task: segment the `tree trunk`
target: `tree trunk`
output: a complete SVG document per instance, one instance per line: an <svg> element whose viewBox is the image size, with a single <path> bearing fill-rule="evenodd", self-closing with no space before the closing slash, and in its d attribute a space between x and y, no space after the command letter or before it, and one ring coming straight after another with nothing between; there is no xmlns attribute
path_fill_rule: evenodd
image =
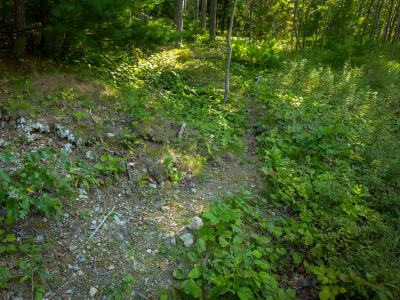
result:
<svg viewBox="0 0 400 300"><path fill-rule="evenodd" d="M296 26L296 14L299 0L296 0L294 10L294 22L293 20L294 30L297 42L302 52L303 59L307 58L303 47L299 38Z"/></svg>
<svg viewBox="0 0 400 300"><path fill-rule="evenodd" d="M226 68L225 81L225 90L223 104L226 104L228 96L229 90L229 75L230 65L232 53L232 47L230 39L233 26L235 10L237 2L237 0L234 0L233 6L230 19L230 24L228 30L227 40L228 50L228 55Z"/></svg>
<svg viewBox="0 0 400 300"><path fill-rule="evenodd" d="M383 49L385 47L387 36L388 31L390 24L392 14L395 1L396 0L392 0L392 1L388 15L386 25L384 31L382 40L382 44L381 49Z"/></svg>
<svg viewBox="0 0 400 300"><path fill-rule="evenodd" d="M14 0L15 16L15 25L16 37L12 50L12 55L15 57L19 58L25 51L26 41L26 37L24 29L25 29L25 11L24 0Z"/></svg>
<svg viewBox="0 0 400 300"><path fill-rule="evenodd" d="M221 34L224 34L225 25L226 19L225 21L226 14L228 7L228 0L224 0L223 11L221 22Z"/></svg>
<svg viewBox="0 0 400 300"><path fill-rule="evenodd" d="M384 5L385 0L382 0L381 5L379 1L380 0L378 0L377 5L377 9L375 15L371 38L370 46L372 46L372 45L374 41L376 30L376 28L378 24L379 20L383 5Z"/></svg>
<svg viewBox="0 0 400 300"><path fill-rule="evenodd" d="M202 0L202 4L201 17L200 27L206 29L206 25L207 11L207 0Z"/></svg>
<svg viewBox="0 0 400 300"><path fill-rule="evenodd" d="M194 0L194 17L195 25L196 31L198 27L198 23L199 7L199 0Z"/></svg>
<svg viewBox="0 0 400 300"><path fill-rule="evenodd" d="M252 25L253 9L255 4L255 0L253 0L250 5L250 17L249 32L249 40L252 41Z"/></svg>
<svg viewBox="0 0 400 300"><path fill-rule="evenodd" d="M179 39L176 43L176 48L180 48L182 43L182 39L183 21L183 16L184 4L184 0L177 0L177 10L176 14L177 20L176 19L177 25L177 32L179 35Z"/></svg>
<svg viewBox="0 0 400 300"><path fill-rule="evenodd" d="M41 37L40 46L43 51L48 55L53 55L61 53L61 47L64 39L64 35L58 32L58 30L54 28L55 24L52 23L50 17L51 16L52 4L53 1L45 0L40 0L41 27Z"/></svg>
<svg viewBox="0 0 400 300"><path fill-rule="evenodd" d="M323 47L324 35L326 30L326 26L329 16L329 12L331 7L331 3L328 8L328 9L324 22L324 28L322 34L320 49L320 52L322 52Z"/></svg>
<svg viewBox="0 0 400 300"><path fill-rule="evenodd" d="M398 3L396 8L395 10L395 14L393 16L389 30L388 37L389 42L392 36L393 29L395 29L399 15L400 9L400 3Z"/></svg>
<svg viewBox="0 0 400 300"><path fill-rule="evenodd" d="M217 4L217 0L211 0L210 12L209 23L209 30L210 40L215 40L216 32L216 22Z"/></svg>
<svg viewBox="0 0 400 300"><path fill-rule="evenodd" d="M394 60L393 59L395 48L396 43L398 39L400 32L400 19L397 26L397 27L395 31L395 35L394 39L393 44L391 55L390 61Z"/></svg>

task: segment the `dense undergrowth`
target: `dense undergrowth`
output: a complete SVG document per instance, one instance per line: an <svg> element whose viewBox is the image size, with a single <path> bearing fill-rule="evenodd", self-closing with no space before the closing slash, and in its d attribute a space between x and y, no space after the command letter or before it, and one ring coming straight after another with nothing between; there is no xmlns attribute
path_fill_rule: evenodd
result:
<svg viewBox="0 0 400 300"><path fill-rule="evenodd" d="M304 228L300 236L307 233L311 239L302 243L305 260L313 265L325 265L339 272L340 282L347 287L346 295L351 298L361 295L367 298L394 299L399 295L399 260L400 242L399 227L400 199L398 191L399 183L400 156L398 103L400 69L398 64L386 64L382 62L357 68L346 65L340 70L333 70L328 67L304 60L286 63L283 69L263 74L264 78L254 89L255 100L262 104L265 112L262 123L265 132L258 138L260 155L265 160L262 169L267 178L268 196L271 203L284 205L297 223L301 223ZM320 296L326 300L337 284L323 281L322 289L329 292ZM297 241L296 233L289 233L289 241ZM320 275L320 270L314 269L315 274ZM283 227L287 233L291 229Z"/></svg>
<svg viewBox="0 0 400 300"><path fill-rule="evenodd" d="M260 167L265 176L265 199L260 201L244 190L238 191L231 196L221 199L204 214L206 226L201 229L196 248L187 254L194 266L190 272L179 269L174 272L176 278L185 279L181 287L187 297L214 299L221 297L236 299L294 299L296 294L291 281L304 272L316 275L321 283L320 299L396 299L400 294L400 197L398 192L400 171L399 103L400 95L400 65L378 59L375 63L356 66L347 63L341 68L332 68L320 58L308 60L283 60L289 53L279 52L268 44L257 46L236 40L231 71L232 89L227 106L222 106L225 45L219 40L210 44L198 36L196 50L166 50L148 57L129 51L116 51L105 54L90 53L87 57L70 57L71 68L91 67L86 71L88 78L100 78L114 88L112 103L114 111L134 119L130 126L135 127L141 122L151 124L162 118L183 122L197 130L198 138L190 141L194 149L209 157L226 150L239 152L244 150L243 138L249 94L260 115L258 122L258 152L264 162ZM63 187L66 183L59 180L49 164L38 163L42 157L40 153L35 156L25 154L26 169L37 173L36 177L23 177L15 189L6 173L0 172L4 194L0 203L10 202L24 217L32 206L49 196L27 197L34 191L40 192L41 181L49 187ZM33 116L56 106L60 99L68 108L77 105L98 109L92 100L75 101L72 91L61 90L48 95L34 94L28 79L19 79L27 93L11 96L1 103L9 114L25 107L20 104L36 101L35 106L28 106ZM113 173L111 160L103 167L85 165L78 161L76 166L87 171L72 178L77 182L88 177L95 184L100 171ZM61 210L50 197L42 211L57 214ZM6 247L15 237L4 236L0 252L16 250ZM0 285L6 286L8 270L1 268ZM259 207L270 213L274 210L280 213L281 217L270 217L260 213ZM76 119L89 118L87 113L70 111ZM23 195L16 203L11 193L18 188ZM141 143L129 129L125 136ZM293 272L289 277L282 271L289 267ZM261 79L254 85L254 77L259 75ZM39 295L45 291L38 284ZM96 123L96 129L101 129L103 124ZM170 297L180 297L172 291ZM52 156L44 151L44 158ZM9 163L6 155L2 162Z"/></svg>

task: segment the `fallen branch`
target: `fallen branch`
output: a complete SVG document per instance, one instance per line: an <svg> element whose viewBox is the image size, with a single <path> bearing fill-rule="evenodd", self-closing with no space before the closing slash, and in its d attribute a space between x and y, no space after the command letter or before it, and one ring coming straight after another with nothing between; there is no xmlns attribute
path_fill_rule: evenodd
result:
<svg viewBox="0 0 400 300"><path fill-rule="evenodd" d="M111 214L115 208L115 205L110 212L108 214L102 221L98 226L96 229L89 238L89 240L90 240L102 225L109 216L110 214L111 216Z"/></svg>

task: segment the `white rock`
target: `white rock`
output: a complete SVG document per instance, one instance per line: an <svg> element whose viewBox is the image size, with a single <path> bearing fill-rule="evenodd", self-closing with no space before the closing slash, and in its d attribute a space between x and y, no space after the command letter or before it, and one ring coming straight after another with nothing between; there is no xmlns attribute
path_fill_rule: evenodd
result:
<svg viewBox="0 0 400 300"><path fill-rule="evenodd" d="M114 265L110 265L108 269L109 271L110 269L110 271L115 269L115 266Z"/></svg>
<svg viewBox="0 0 400 300"><path fill-rule="evenodd" d="M146 251L149 255L150 253L151 255L152 251L151 249L147 249Z"/></svg>
<svg viewBox="0 0 400 300"><path fill-rule="evenodd" d="M77 246L69 246L69 250L72 251L76 250L77 248Z"/></svg>
<svg viewBox="0 0 400 300"><path fill-rule="evenodd" d="M191 222L188 226L187 224L187 228L194 230L199 230L203 225L202 219L196 216L197 217L195 217L191 219Z"/></svg>
<svg viewBox="0 0 400 300"><path fill-rule="evenodd" d="M192 245L193 243L193 235L189 233L186 233L182 235L178 238L183 241L185 246L188 247Z"/></svg>
<svg viewBox="0 0 400 300"><path fill-rule="evenodd" d="M89 292L91 297L94 297L97 292L97 289L95 287L91 287Z"/></svg>

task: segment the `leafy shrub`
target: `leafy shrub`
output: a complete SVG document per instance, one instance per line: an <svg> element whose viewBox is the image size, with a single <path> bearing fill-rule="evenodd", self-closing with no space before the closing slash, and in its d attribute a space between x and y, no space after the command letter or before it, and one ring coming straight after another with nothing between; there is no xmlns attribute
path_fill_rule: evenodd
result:
<svg viewBox="0 0 400 300"><path fill-rule="evenodd" d="M54 191L60 194L66 196L75 201L75 192L67 183L69 178L61 178L54 169L58 164L55 156L51 155L58 153L53 149L48 149L35 152L23 153L21 160L17 160L13 153L8 153L0 158L5 163L4 167L0 167L0 204L8 210L8 216L4 223L9 224L16 220L24 218L30 210L30 206L33 205L39 211L43 212L47 215L53 215L57 220L61 211L61 203L58 198L54 198L51 196ZM64 169L69 170L69 163L64 159L62 165Z"/></svg>
<svg viewBox="0 0 400 300"><path fill-rule="evenodd" d="M272 67L277 67L279 63L278 58L274 50L275 43L267 43L262 41L258 44L243 40L237 39L232 45L232 58L235 60L244 61L252 64L265 65Z"/></svg>

